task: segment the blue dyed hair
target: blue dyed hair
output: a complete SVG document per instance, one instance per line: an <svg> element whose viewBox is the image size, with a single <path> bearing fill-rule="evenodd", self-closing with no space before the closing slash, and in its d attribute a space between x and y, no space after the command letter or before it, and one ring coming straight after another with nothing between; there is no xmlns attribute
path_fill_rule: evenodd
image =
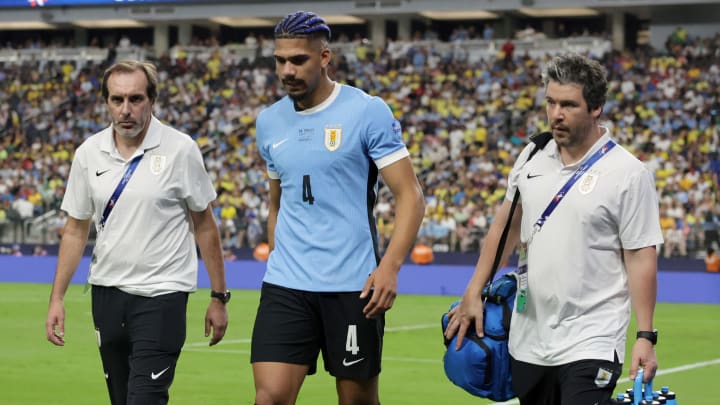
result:
<svg viewBox="0 0 720 405"><path fill-rule="evenodd" d="M331 37L331 32L329 27L323 18L314 13L300 10L286 16L276 25L274 32L275 39L290 38L323 38L329 41Z"/></svg>

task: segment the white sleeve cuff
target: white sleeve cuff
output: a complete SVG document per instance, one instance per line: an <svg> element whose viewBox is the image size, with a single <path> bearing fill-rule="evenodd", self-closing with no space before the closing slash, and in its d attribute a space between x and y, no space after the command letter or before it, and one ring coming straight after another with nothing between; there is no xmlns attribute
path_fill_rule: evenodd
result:
<svg viewBox="0 0 720 405"><path fill-rule="evenodd" d="M378 170L382 169L387 166L409 156L409 153L406 147L404 147L383 157L374 161L378 169Z"/></svg>

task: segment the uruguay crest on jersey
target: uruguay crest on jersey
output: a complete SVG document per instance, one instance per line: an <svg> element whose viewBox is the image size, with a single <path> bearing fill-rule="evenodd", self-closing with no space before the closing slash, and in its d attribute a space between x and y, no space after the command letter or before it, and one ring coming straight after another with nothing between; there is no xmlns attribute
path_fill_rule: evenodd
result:
<svg viewBox="0 0 720 405"><path fill-rule="evenodd" d="M598 180L599 174L592 172L588 172L583 175L579 181L579 192L584 195L589 194L594 188Z"/></svg>
<svg viewBox="0 0 720 405"><path fill-rule="evenodd" d="M325 127L324 138L324 144L327 149L332 152L336 150L340 147L342 140L342 127L338 125L329 125Z"/></svg>
<svg viewBox="0 0 720 405"><path fill-rule="evenodd" d="M155 175L159 175L163 170L165 168L166 160L166 156L158 155L153 155L151 156L150 165L150 169L151 173Z"/></svg>

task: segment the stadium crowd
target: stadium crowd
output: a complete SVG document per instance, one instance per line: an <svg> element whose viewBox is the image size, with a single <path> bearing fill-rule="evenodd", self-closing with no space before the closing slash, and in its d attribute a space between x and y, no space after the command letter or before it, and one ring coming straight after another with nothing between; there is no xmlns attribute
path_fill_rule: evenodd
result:
<svg viewBox="0 0 720 405"><path fill-rule="evenodd" d="M547 130L540 70L544 59L520 53L470 63L466 53L436 49L423 40L412 46L375 49L361 41L352 55L335 54L331 74L336 81L350 83L384 99L402 125L404 136L424 188L428 209L417 239L439 251L477 251L504 193L510 165L530 135ZM597 55L610 73L610 93L604 109L604 125L610 128L616 139L645 162L655 176L661 203L661 222L666 242L660 253L668 257L694 255L719 242L720 216L718 184L720 173L720 34L712 38L692 38L680 29L669 38L666 50L653 51L646 49ZM42 225L55 242L65 220L59 210L73 152L86 137L109 125L99 85L106 63L40 62L29 64L2 64L0 73L0 241L22 242L29 223L49 212ZM161 85L154 115L190 135L199 143L218 191L215 210L226 247L254 247L265 238L265 222L268 212L265 166L254 143L254 121L259 111L283 95L273 69L273 59L261 55L252 61L228 62L216 51L207 62L165 56L156 60ZM384 245L393 230L390 195L381 185L376 211L380 244Z"/></svg>

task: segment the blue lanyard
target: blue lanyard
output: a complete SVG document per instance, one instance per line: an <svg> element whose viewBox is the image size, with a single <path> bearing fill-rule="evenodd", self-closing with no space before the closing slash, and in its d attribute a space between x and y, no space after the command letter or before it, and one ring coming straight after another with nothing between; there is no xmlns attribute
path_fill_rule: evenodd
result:
<svg viewBox="0 0 720 405"><path fill-rule="evenodd" d="M125 171L121 180L116 187L113 193L104 210L100 223L101 228L104 227L105 223L126 185L129 181L140 161L144 155L141 154L133 159L128 166Z"/></svg>
<svg viewBox="0 0 720 405"><path fill-rule="evenodd" d="M613 140L610 140L599 149L582 165L577 169L564 185L552 199L549 204L540 217L534 224L534 233L540 230L550 215L562 200L570 189L582 175L586 173L598 160L607 154L616 144Z"/></svg>

